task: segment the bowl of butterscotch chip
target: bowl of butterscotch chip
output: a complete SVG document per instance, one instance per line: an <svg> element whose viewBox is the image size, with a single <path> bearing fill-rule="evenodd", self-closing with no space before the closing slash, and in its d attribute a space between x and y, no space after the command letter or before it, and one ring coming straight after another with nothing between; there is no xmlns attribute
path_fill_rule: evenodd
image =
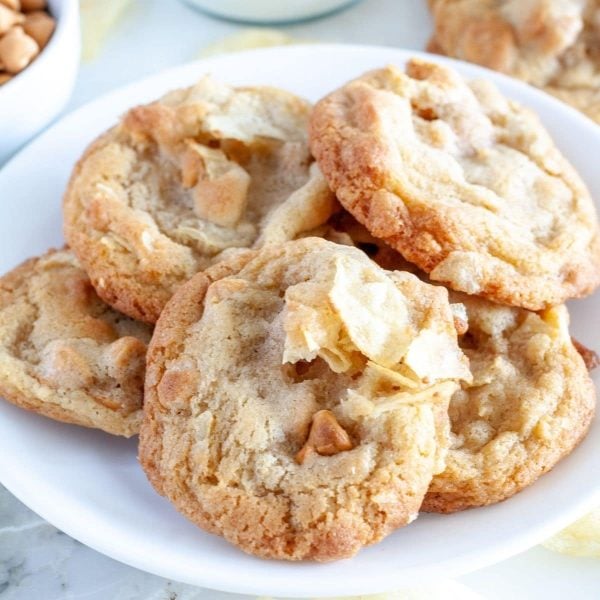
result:
<svg viewBox="0 0 600 600"><path fill-rule="evenodd" d="M78 0L0 0L0 165L31 137L50 123L67 103L74 86L80 54Z"/></svg>

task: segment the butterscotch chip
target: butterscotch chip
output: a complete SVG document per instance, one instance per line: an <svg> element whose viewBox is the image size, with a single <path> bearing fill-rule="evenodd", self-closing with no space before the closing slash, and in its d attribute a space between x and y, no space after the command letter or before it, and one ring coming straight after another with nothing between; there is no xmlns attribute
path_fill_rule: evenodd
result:
<svg viewBox="0 0 600 600"><path fill-rule="evenodd" d="M430 44L432 51L477 63L520 78L552 93L600 122L600 0L530 0L526 2L519 0L433 0L430 4L435 26L434 38Z"/></svg>
<svg viewBox="0 0 600 600"><path fill-rule="evenodd" d="M35 40L39 47L42 49L46 46L54 31L56 25L55 21L48 13L41 11L36 11L28 14L25 19L23 26L26 33Z"/></svg>
<svg viewBox="0 0 600 600"><path fill-rule="evenodd" d="M0 279L0 395L16 405L57 420L100 429L116 435L130 436L138 432L141 416L146 347L151 334L149 326L136 322L112 309L99 299L86 275L70 251L51 251L39 258L30 259Z"/></svg>
<svg viewBox="0 0 600 600"><path fill-rule="evenodd" d="M149 322L155 322L166 302L183 282L221 259L224 251L284 241L325 222L335 207L335 200L309 153L307 139L308 103L290 93L267 87L233 88L206 77L191 88L171 92L158 101L129 111L117 126L90 145L74 172L64 200L65 234L103 300L131 316Z"/></svg>
<svg viewBox="0 0 600 600"><path fill-rule="evenodd" d="M503 97L493 85L482 81L467 83L451 69L419 60L411 60L404 73L393 66L370 72L327 96L316 105L311 120L311 147L323 172L342 205L375 236L399 251L405 258L427 272L430 278L454 289L506 304L538 310L590 293L600 282L600 238L595 208L584 183L558 150L534 113Z"/></svg>
<svg viewBox="0 0 600 600"><path fill-rule="evenodd" d="M178 290L160 317L149 350L144 419L140 439L140 461L153 486L199 527L221 535L247 552L268 558L330 560L353 556L362 546L375 542L414 519L433 474L443 469L448 439L447 401L463 379L471 379L467 363L457 344L452 312L444 289L427 285L408 273L383 271L360 251L313 237L244 253L197 275Z"/></svg>
<svg viewBox="0 0 600 600"><path fill-rule="evenodd" d="M302 465L310 454L314 452L324 456L330 456L352 448L352 443L349 436L345 430L340 426L332 412L328 410L319 410L313 417L308 438L301 450L296 455L296 461Z"/></svg>

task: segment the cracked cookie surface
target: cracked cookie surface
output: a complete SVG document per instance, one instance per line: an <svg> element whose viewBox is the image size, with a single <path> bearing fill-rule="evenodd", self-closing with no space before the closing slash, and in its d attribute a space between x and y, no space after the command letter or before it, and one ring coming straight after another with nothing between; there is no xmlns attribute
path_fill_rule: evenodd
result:
<svg viewBox="0 0 600 600"><path fill-rule="evenodd" d="M430 50L479 64L518 77L551 93L582 111L600 123L600 0L594 0L477 0L431 0L430 4L435 26L434 36L429 46Z"/></svg>
<svg viewBox="0 0 600 600"><path fill-rule="evenodd" d="M108 303L132 317L152 323L178 286L222 257L223 251L288 239L325 221L335 203L319 170L312 163L306 137L309 104L291 93L267 87L233 88L206 77L191 88L173 91L156 102L129 110L119 124L93 143L76 166L64 200L65 236L85 268L100 296Z"/></svg>
<svg viewBox="0 0 600 600"><path fill-rule="evenodd" d="M411 274L384 272L359 250L312 237L247 253L196 275L175 294L159 319L149 351L144 420L140 437L140 461L153 486L186 516L205 530L221 535L245 551L266 558L331 560L348 557L414 519L433 475L443 469L448 440L447 402L461 378L470 379L467 361L458 347L446 290L423 283Z"/></svg>
<svg viewBox="0 0 600 600"><path fill-rule="evenodd" d="M455 392L450 400L451 445L446 457L446 470L434 476L422 506L423 510L445 513L495 503L511 496L532 483L570 453L586 434L595 410L595 389L587 370L597 367L598 358L594 351L573 340L569 334L569 316L565 306L554 307L539 313L500 305L460 293L450 292L449 296L459 337L459 345L468 357L473 380L461 382L461 389ZM371 235L347 213L341 212L330 219L328 234L343 243L353 244L364 251L383 268L406 270L412 268L401 255ZM413 267L413 272L427 282L426 276Z"/></svg>
<svg viewBox="0 0 600 600"><path fill-rule="evenodd" d="M436 280L456 290L485 297L500 303L538 310L590 293L600 280L600 238L595 207L582 180L558 150L535 114L502 96L492 84L482 81L466 82L449 68L415 59L408 62L405 73L392 66L365 74L321 100L312 112L310 134L312 151L329 183L342 205L375 236L393 247Z"/></svg>
<svg viewBox="0 0 600 600"><path fill-rule="evenodd" d="M596 392L583 360L571 341L568 329L569 316L565 306L554 307L538 314L521 309L500 306L484 300L453 294L453 299L466 305L469 329L460 339L459 344L470 360L473 381L454 394L450 403L451 434L452 444L446 458L446 470L434 477L423 505L423 511L449 512L494 503L509 497L531 484L571 452L586 434L594 413Z"/></svg>
<svg viewBox="0 0 600 600"><path fill-rule="evenodd" d="M116 435L131 436L138 432L141 420L146 347L151 335L151 328L113 310L97 296L88 278L70 251L51 251L39 258L30 259L0 279L0 395L18 406L57 420L99 429Z"/></svg>

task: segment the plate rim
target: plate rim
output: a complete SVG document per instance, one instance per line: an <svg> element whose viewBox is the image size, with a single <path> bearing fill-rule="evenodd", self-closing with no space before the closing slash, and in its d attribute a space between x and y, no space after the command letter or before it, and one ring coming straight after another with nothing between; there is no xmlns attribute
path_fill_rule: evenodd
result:
<svg viewBox="0 0 600 600"><path fill-rule="evenodd" d="M468 77L488 77L501 82L511 96L513 89L526 102L529 97L559 111L588 128L597 126L581 113L539 90L506 76L475 65L414 50L394 47L353 44L312 44L250 50L201 59L166 69L110 91L66 114L28 144L0 168L0 184L26 158L32 147L46 144L45 140L84 114L93 112L97 106L108 106L141 86L161 85L160 80L189 76L190 85L198 73L216 70L220 64L238 61L243 55L245 61L251 56L263 60L273 53L288 55L288 61L296 55L306 53L362 53L387 54L389 62L402 62L413 56L452 66ZM333 596L345 592L335 588L336 582L319 582L317 586L307 587L302 592L295 592L287 587L276 587L265 590L261 583L242 578L218 582L210 578L209 572L203 577L189 577L184 568L174 573L173 569L164 569L147 556L132 556L95 532L57 507L53 508L37 497L32 477L27 478L23 470L12 468L0 456L0 482L22 502L46 520L72 537L103 554L136 568L178 581L234 593L283 595L288 597ZM489 550L451 558L436 566L436 577L455 577L495 563L527 549L545 539L600 503L600 481L587 497L573 501L569 508L534 530L518 534ZM367 586L355 584L351 593L381 593L395 588L388 580ZM428 566L415 568L414 580L425 576L432 568Z"/></svg>

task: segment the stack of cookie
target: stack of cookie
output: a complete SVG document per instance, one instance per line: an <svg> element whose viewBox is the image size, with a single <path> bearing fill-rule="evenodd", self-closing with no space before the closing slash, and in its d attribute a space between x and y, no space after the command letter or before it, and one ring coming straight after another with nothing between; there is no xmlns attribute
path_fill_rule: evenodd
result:
<svg viewBox="0 0 600 600"><path fill-rule="evenodd" d="M370 72L322 99L315 107L289 93L271 88L232 88L210 79L128 112L117 125L93 143L76 166L63 201L67 248L29 261L0 280L0 320L5 332L0 347L0 392L11 402L53 418L126 436L140 432L139 460L153 486L194 523L263 558L328 560L348 557L415 519L421 511L448 512L501 501L529 485L571 451L585 435L594 412L595 393L586 365L595 355L571 342L565 300L589 294L600 282L600 231L589 191L531 112L504 97L488 82L466 82L449 69L413 59L404 72L393 67Z"/></svg>
<svg viewBox="0 0 600 600"><path fill-rule="evenodd" d="M519 78L541 88L585 113L600 124L600 0L530 0L526 2L518 0L428 0L434 20L434 34L428 45L430 51L474 62Z"/></svg>

